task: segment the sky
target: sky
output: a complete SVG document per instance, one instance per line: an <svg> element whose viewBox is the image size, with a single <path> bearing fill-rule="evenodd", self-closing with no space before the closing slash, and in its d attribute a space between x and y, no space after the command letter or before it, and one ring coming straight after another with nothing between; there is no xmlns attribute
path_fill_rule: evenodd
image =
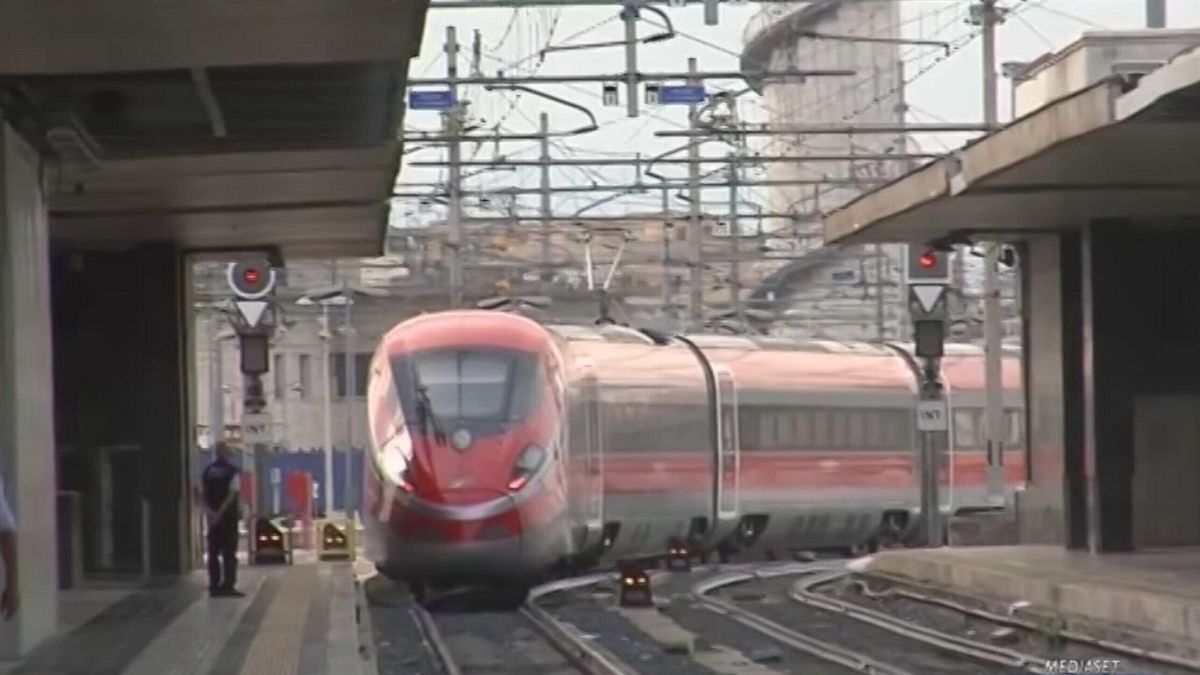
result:
<svg viewBox="0 0 1200 675"><path fill-rule="evenodd" d="M448 26L455 26L462 47L458 63L461 77L472 72L472 35L479 30L482 46L479 70L492 77L500 67L510 74L619 74L626 68L621 46L549 52L542 61L537 56L544 47L623 40L618 4L599 7L541 7L514 9L431 9L420 54L410 65L410 78L446 76L446 59L442 48ZM998 62L1030 60L1068 44L1085 31L1141 28L1145 20L1145 0L1000 0L1015 12L997 32ZM687 107L643 106L641 118L626 118L623 87L620 107L603 107L600 83L537 85L541 91L585 106L594 113L602 128L587 135L555 140L551 155L561 158L652 156L686 143L686 139L654 137L654 131L685 128ZM697 59L701 71L736 71L746 22L768 4L722 4L718 26L704 26L701 6L658 6L671 18L679 38L639 47L640 72L685 72L689 56ZM978 38L909 84L910 122L982 122L981 50ZM574 128L586 120L580 112L526 93L490 92L471 85L459 94L489 127L500 120L504 133L534 133L540 112L549 112L551 129ZM902 3L903 36L957 42L976 29L962 21L972 0L895 0ZM631 183L634 179L633 168L555 167L550 175L552 185ZM397 191L428 191L406 185L434 183L445 180L445 169L408 166L409 160L434 161L446 159L442 147L406 154ZM442 207L407 198L394 202L392 225L412 227L445 217ZM518 141L463 147L464 158L489 159L500 153L513 158L537 159L538 142ZM535 188L540 178L536 168L486 172L467 179L466 187L513 185ZM1200 1L1168 0L1168 25L1172 28L1200 27ZM652 195L626 196L588 212L597 213L658 210L662 197ZM905 46L901 51L913 74L934 63L940 48ZM602 197L606 193L554 195L554 212L572 213ZM441 119L435 111L408 111L405 123L408 130L437 130ZM923 137L922 147L935 153L961 146L970 136ZM769 115L753 96L744 96L740 111L748 121L768 121ZM1009 119L1010 84L1002 79L998 95L1001 121ZM520 196L519 210L528 214L538 208L538 195ZM709 81L709 91L744 87L737 80ZM765 201L764 189L747 190L742 199ZM672 166L669 171L683 181L687 166ZM658 28L643 21L638 35L649 35ZM464 176L480 170L466 167ZM470 207L470 213L489 213Z"/></svg>

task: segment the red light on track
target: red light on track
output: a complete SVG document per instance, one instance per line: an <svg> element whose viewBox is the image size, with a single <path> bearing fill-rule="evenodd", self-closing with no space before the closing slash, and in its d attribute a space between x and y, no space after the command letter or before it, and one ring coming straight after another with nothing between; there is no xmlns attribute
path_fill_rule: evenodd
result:
<svg viewBox="0 0 1200 675"><path fill-rule="evenodd" d="M920 256L918 261L920 266L927 269L933 268L937 263L937 256L931 251L926 251Z"/></svg>
<svg viewBox="0 0 1200 675"><path fill-rule="evenodd" d="M260 275L258 270L252 268L246 270L243 274L243 278L246 283L251 284L255 284L259 281Z"/></svg>

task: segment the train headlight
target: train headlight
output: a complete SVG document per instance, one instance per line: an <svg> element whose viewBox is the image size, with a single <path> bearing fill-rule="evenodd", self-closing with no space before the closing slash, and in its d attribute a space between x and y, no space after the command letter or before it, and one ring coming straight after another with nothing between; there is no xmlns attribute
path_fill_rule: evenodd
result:
<svg viewBox="0 0 1200 675"><path fill-rule="evenodd" d="M473 440L473 438L469 430L462 428L458 428L451 435L451 443L456 450L465 450L469 448Z"/></svg>
<svg viewBox="0 0 1200 675"><path fill-rule="evenodd" d="M523 488L529 480L542 466L546 458L546 451L538 445L530 445L518 459L513 469L507 486L510 491L517 491Z"/></svg>

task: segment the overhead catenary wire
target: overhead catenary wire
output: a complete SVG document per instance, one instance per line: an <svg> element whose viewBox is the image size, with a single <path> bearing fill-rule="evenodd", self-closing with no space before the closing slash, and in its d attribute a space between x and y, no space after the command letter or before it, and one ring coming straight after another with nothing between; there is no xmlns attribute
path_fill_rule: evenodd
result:
<svg viewBox="0 0 1200 675"><path fill-rule="evenodd" d="M532 174L526 175L526 172L517 171L510 173L502 173L498 174L494 172L483 173L472 179L472 183L494 184L512 182L515 177L517 182L524 183ZM519 99L508 92L502 93L497 92L497 96L508 102L510 111L504 116L504 123L508 122L510 118L520 117L524 121L529 121L523 106L519 105ZM568 170L555 167L555 174L561 178L565 178L565 172L569 170L573 179L576 173L581 176L587 176L592 180L602 177L608 179L612 178L593 168L587 167L579 167ZM574 155L580 144L569 144L556 142L554 146L556 156ZM536 149L536 144L532 142L528 148L504 148L503 156L513 157ZM591 91L588 87L568 86L567 88L585 95L590 99L601 99L599 91ZM600 125L605 128L626 121L624 118L613 120L604 120ZM760 194L762 190L747 188L743 188L742 198L750 194ZM666 122L673 126L683 126L676 121L660 116L659 122ZM491 144L485 144L477 148L477 153L490 148ZM547 44L570 42L570 38L563 40L546 41ZM611 23L614 19L615 12L600 23ZM915 61L920 62L927 60L927 56L919 56ZM696 40L688 40L702 45L703 37ZM635 196L626 197L629 201L642 199ZM496 127L502 131L506 131L507 124ZM636 139L639 133L635 130L631 132ZM574 198L570 201L582 201L582 198ZM654 201L653 197L646 197L647 201ZM649 120L641 120L641 124L646 124ZM510 16L509 26L513 23ZM540 58L538 63L545 63ZM613 9L618 6L614 2ZM595 182L605 182L600 179ZM710 43L709 48L714 48ZM612 153L618 155L624 153Z"/></svg>

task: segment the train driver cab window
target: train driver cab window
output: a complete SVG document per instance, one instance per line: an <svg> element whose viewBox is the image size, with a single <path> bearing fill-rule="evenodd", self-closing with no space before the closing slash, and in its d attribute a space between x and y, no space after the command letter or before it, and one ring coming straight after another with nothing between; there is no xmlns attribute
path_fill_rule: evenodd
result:
<svg viewBox="0 0 1200 675"><path fill-rule="evenodd" d="M420 419L428 412L436 423L491 427L521 420L530 414L538 402L539 389L537 374L539 367L536 355L524 352L494 349L435 350L400 356L393 360L392 367L406 416L410 424L422 424L429 420Z"/></svg>

